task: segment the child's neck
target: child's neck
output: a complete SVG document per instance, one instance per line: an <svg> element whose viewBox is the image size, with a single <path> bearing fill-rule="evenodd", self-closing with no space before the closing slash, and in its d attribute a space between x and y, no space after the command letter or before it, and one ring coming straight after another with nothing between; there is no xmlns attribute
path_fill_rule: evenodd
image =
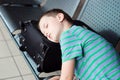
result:
<svg viewBox="0 0 120 80"><path fill-rule="evenodd" d="M71 26L72 28L72 24L66 21L64 21L64 31L68 30Z"/></svg>

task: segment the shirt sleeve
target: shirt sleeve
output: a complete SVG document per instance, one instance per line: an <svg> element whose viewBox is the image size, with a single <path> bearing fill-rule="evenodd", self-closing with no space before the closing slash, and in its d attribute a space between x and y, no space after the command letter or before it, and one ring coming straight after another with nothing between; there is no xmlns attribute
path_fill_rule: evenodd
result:
<svg viewBox="0 0 120 80"><path fill-rule="evenodd" d="M62 63L66 61L70 60L74 58L76 59L79 58L79 59L82 58L82 53L81 40L74 35L75 34L69 34L71 33L67 32L64 34L63 35L61 38L61 42L60 42L62 54Z"/></svg>

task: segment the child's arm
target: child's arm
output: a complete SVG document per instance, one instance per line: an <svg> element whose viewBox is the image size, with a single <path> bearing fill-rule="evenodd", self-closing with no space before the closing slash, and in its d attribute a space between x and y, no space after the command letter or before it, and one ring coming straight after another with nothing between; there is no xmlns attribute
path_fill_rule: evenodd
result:
<svg viewBox="0 0 120 80"><path fill-rule="evenodd" d="M74 70L75 60L73 59L68 61L67 61L62 64L61 76L55 76L49 79L50 80L73 80L74 76Z"/></svg>
<svg viewBox="0 0 120 80"><path fill-rule="evenodd" d="M75 59L71 59L73 60L65 61L67 62L62 63L62 67L60 80L73 80L74 76L74 69L75 63Z"/></svg>

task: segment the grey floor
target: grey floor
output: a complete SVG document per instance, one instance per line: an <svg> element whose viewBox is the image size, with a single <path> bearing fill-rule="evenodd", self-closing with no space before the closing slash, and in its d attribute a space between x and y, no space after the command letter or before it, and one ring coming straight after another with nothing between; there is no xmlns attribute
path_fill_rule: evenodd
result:
<svg viewBox="0 0 120 80"><path fill-rule="evenodd" d="M36 80L30 68L26 62L24 58L21 54L21 50L20 52L14 40L12 39L10 34L9 34L8 30L4 24L1 18L0 19L0 80ZM41 73L40 76L47 76L53 74L59 74L60 72L58 71L56 72L54 72L49 74Z"/></svg>

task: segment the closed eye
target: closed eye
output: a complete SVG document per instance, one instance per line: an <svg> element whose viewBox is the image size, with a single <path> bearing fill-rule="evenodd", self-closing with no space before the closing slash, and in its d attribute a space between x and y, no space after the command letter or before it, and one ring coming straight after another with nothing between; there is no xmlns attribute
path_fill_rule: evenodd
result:
<svg viewBox="0 0 120 80"><path fill-rule="evenodd" d="M48 24L43 24L43 28L42 32L44 35L45 36L46 36L46 32L48 27Z"/></svg>
<svg viewBox="0 0 120 80"><path fill-rule="evenodd" d="M44 25L45 30L47 27L48 29L48 24Z"/></svg>

